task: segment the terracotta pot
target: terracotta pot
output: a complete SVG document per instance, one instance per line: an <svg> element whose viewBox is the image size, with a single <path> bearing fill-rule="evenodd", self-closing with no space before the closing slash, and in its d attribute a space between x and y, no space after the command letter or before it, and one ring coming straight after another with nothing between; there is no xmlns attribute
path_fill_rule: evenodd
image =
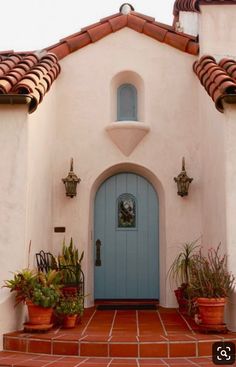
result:
<svg viewBox="0 0 236 367"><path fill-rule="evenodd" d="M76 323L77 315L65 315L63 321L63 327L66 328L74 328Z"/></svg>
<svg viewBox="0 0 236 367"><path fill-rule="evenodd" d="M212 325L220 325L224 324L224 308L227 301L226 298L197 298L197 302L200 316L201 324Z"/></svg>
<svg viewBox="0 0 236 367"><path fill-rule="evenodd" d="M47 308L39 306L34 304L30 301L27 301L28 311L29 319L29 323L33 325L47 325L51 323L52 314L53 310L52 308Z"/></svg>
<svg viewBox="0 0 236 367"><path fill-rule="evenodd" d="M183 314L188 314L189 308L189 304L188 300L184 297L184 289L180 287L178 289L174 290L175 295L179 306L179 312Z"/></svg>

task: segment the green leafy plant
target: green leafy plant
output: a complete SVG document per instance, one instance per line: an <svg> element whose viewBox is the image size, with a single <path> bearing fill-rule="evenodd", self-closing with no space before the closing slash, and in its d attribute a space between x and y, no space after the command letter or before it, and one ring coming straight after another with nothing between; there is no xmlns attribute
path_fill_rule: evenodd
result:
<svg viewBox="0 0 236 367"><path fill-rule="evenodd" d="M83 297L77 296L69 296L71 297L65 296L67 297L63 296L65 297L61 297L56 307L56 313L60 315L70 315L68 316L74 315L78 315L82 316L84 308L83 303Z"/></svg>
<svg viewBox="0 0 236 367"><path fill-rule="evenodd" d="M59 270L60 268L63 279L64 284L79 284L81 275L81 265L84 255L84 250L79 256L79 252L78 249L74 246L73 241L72 237L69 245L66 245L65 240L63 242L62 249L62 253L58 255Z"/></svg>
<svg viewBox="0 0 236 367"><path fill-rule="evenodd" d="M227 268L227 257L224 253L222 256L220 253L220 248L221 244L220 243L216 249L211 248L208 251L207 257L203 255L201 250L196 254L194 255L193 260L191 267L189 286L188 292L192 297L199 298L201 297L206 298L216 298L227 297L234 288L235 284L235 279L234 275L229 272Z"/></svg>
<svg viewBox="0 0 236 367"><path fill-rule="evenodd" d="M7 280L5 282L5 287L9 288L11 292L16 292L16 305L22 302L30 301L34 304L44 307L54 307L59 299L60 293L60 289L61 277L60 273L55 270L51 270L46 273L38 272L35 270L28 269L24 269L16 273L15 272L13 279Z"/></svg>
<svg viewBox="0 0 236 367"><path fill-rule="evenodd" d="M183 285L181 284L187 285L189 282L190 274L192 265L194 260L194 256L196 252L196 249L199 248L199 239L196 239L195 241L189 242L183 244L181 250L176 257L173 262L168 272L168 276L175 281L177 285Z"/></svg>

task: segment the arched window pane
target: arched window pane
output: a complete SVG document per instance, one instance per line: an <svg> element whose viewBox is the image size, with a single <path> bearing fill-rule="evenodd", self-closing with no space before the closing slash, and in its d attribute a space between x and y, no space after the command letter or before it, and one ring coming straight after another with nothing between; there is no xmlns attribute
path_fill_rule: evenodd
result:
<svg viewBox="0 0 236 367"><path fill-rule="evenodd" d="M133 195L126 193L121 195L120 195L118 199L118 228L135 228L136 226L136 201Z"/></svg>
<svg viewBox="0 0 236 367"><path fill-rule="evenodd" d="M137 120L137 91L135 87L131 84L123 84L118 88L117 99L117 120L120 121L128 120L135 121Z"/></svg>

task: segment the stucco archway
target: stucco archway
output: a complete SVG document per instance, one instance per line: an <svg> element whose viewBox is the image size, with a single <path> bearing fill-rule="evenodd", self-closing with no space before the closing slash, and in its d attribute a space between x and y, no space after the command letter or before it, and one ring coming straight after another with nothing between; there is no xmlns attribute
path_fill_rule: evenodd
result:
<svg viewBox="0 0 236 367"><path fill-rule="evenodd" d="M99 174L95 179L91 188L90 197L90 218L91 228L95 227L94 226L94 201L96 193L101 184L108 178L113 175L124 172L129 172L137 174L147 179L152 185L157 193L159 200L159 234L160 268L160 305L165 306L166 304L166 236L165 213L165 201L164 190L162 185L160 181L157 177L152 171L145 167L137 164L131 163L121 163L109 167ZM89 272L91 272L90 277L89 275L90 283L87 288L89 289L91 303L93 303L94 286L93 282L94 276L94 250L93 252L94 241L93 234L92 236L92 244L88 252L88 263L92 266L89 266Z"/></svg>

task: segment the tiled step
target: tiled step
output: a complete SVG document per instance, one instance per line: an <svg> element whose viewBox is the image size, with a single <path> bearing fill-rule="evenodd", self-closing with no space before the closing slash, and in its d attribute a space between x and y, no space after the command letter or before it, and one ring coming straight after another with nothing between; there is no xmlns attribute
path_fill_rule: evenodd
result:
<svg viewBox="0 0 236 367"><path fill-rule="evenodd" d="M119 358L104 358L90 357L90 358L70 356L52 356L36 354L9 352L0 352L0 366L9 367L203 367L216 366L211 362L211 358L173 358L169 359L153 358L149 359Z"/></svg>
<svg viewBox="0 0 236 367"><path fill-rule="evenodd" d="M36 353L59 356L79 356L85 358L93 357L108 358L178 358L186 357L190 358L212 356L212 344L217 341L232 341L236 343L236 333L218 334L201 334L193 321L182 317L175 309L166 309L160 308L155 311L135 311L131 310L127 311L98 311L93 308L86 310L82 323L74 329L68 330L59 328L55 328L46 333L32 333L20 331L9 333L4 336L4 347L5 351L11 351L29 353Z"/></svg>

